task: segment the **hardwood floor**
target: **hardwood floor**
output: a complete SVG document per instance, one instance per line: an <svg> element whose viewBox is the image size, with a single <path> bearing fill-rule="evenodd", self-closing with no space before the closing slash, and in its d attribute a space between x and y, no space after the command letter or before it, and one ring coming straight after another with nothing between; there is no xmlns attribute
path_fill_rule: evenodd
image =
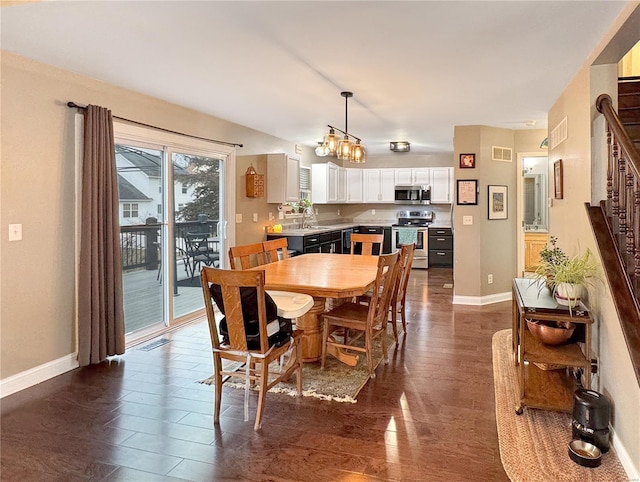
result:
<svg viewBox="0 0 640 482"><path fill-rule="evenodd" d="M376 379L369 381L352 404L268 394L261 431L252 430L257 396L251 398L251 421L243 422L243 390L224 388L220 426L214 426L212 419L213 387L195 382L211 375L212 363L206 322L192 324L165 336L172 341L149 351L134 348L122 356L96 366L75 370L1 400L1 479L6 481L91 480L117 481L214 480L288 480L299 481L360 480L507 481L499 456L496 428L490 339L495 331L511 327L511 304L507 302L480 307L451 305L453 290L442 286L452 282L450 269L413 270L408 289L408 334L390 354L390 364L378 366Z"/></svg>

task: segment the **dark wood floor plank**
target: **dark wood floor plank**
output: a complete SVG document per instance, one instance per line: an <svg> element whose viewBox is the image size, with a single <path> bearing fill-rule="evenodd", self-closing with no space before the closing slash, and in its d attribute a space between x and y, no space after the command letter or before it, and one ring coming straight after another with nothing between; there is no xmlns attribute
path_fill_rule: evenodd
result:
<svg viewBox="0 0 640 482"><path fill-rule="evenodd" d="M261 431L253 431L257 394L250 395L250 421L244 422L243 391L224 386L220 425L213 425L213 387L197 383L213 372L207 321L189 324L162 336L170 341L147 352L136 347L99 365L78 369L3 399L1 407L2 480L83 480L126 481L223 480L272 481L475 480L507 481L499 457L496 428L490 339L495 331L511 327L511 305L507 302L482 307L451 305L453 290L442 286L453 281L451 269L413 270L407 291L408 331L389 352L389 364L378 366L376 378L368 382L358 396L358 403L350 404L268 394Z"/></svg>

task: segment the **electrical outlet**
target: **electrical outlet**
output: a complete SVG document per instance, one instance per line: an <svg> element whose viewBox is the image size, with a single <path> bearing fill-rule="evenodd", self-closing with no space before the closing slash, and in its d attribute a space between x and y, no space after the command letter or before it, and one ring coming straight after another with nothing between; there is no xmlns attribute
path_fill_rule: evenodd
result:
<svg viewBox="0 0 640 482"><path fill-rule="evenodd" d="M488 284L492 284L493 282L493 276L492 274L488 274L487 280Z"/></svg>
<svg viewBox="0 0 640 482"><path fill-rule="evenodd" d="M253 213L253 220L254 224L256 222L258 222L258 213Z"/></svg>
<svg viewBox="0 0 640 482"><path fill-rule="evenodd" d="M278 216L279 220L283 220L284 218L284 213L281 211L279 211Z"/></svg>
<svg viewBox="0 0 640 482"><path fill-rule="evenodd" d="M341 212L339 208L337 211L337 215L340 216L341 214Z"/></svg>
<svg viewBox="0 0 640 482"><path fill-rule="evenodd" d="M473 216L463 216L463 225L472 225L473 223Z"/></svg>
<svg viewBox="0 0 640 482"><path fill-rule="evenodd" d="M318 215L319 213L318 208L315 208L315 215Z"/></svg>
<svg viewBox="0 0 640 482"><path fill-rule="evenodd" d="M376 210L374 209L372 209L371 212L372 215L375 215L376 214Z"/></svg>
<svg viewBox="0 0 640 482"><path fill-rule="evenodd" d="M274 217L273 212L269 212L268 215L268 217L269 221L273 221L274 219Z"/></svg>
<svg viewBox="0 0 640 482"><path fill-rule="evenodd" d="M237 213L236 216L236 223L242 223L242 215L241 213Z"/></svg>
<svg viewBox="0 0 640 482"><path fill-rule="evenodd" d="M591 373L594 374L598 373L599 362L598 358L592 358L591 361Z"/></svg>

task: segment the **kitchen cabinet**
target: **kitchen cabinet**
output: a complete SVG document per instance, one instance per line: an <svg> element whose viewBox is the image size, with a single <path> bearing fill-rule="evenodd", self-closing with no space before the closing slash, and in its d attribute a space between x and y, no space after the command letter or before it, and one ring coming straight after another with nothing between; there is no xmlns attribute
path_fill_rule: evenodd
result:
<svg viewBox="0 0 640 482"><path fill-rule="evenodd" d="M395 185L429 185L431 181L430 176L430 168L399 168L395 170Z"/></svg>
<svg viewBox="0 0 640 482"><path fill-rule="evenodd" d="M452 203L453 189L452 190L453 182L453 168L449 167L437 167L433 168L430 168L431 174L431 179L430 183L431 189L431 203L436 204L441 203L448 204Z"/></svg>
<svg viewBox="0 0 640 482"><path fill-rule="evenodd" d="M347 175L346 168L338 167L338 182L337 197L337 201L342 203L347 201Z"/></svg>
<svg viewBox="0 0 640 482"><path fill-rule="evenodd" d="M521 414L525 406L529 407L570 413L573 409L574 392L578 387L577 380L583 379L585 388L590 389L591 345L591 327L593 320L587 308L581 303L570 311L568 307L557 304L542 280L537 281L527 278L517 278L513 280L512 313L512 345L513 355L517 365L520 391L520 400L515 410L517 414ZM527 320L536 321L570 322L575 324L576 328L568 343L555 346L545 345L528 330Z"/></svg>
<svg viewBox="0 0 640 482"><path fill-rule="evenodd" d="M363 169L346 168L347 188L347 203L358 203L364 201L363 190Z"/></svg>
<svg viewBox="0 0 640 482"><path fill-rule="evenodd" d="M289 155L282 153L276 154L267 154L267 203L275 203L280 204L297 201L299 200L300 192L299 176L300 160L300 156Z"/></svg>
<svg viewBox="0 0 640 482"><path fill-rule="evenodd" d="M532 272L536 270L540 263L540 252L546 245L548 241L548 233L537 233L525 232L524 236L525 244L525 271L529 271Z"/></svg>
<svg viewBox="0 0 640 482"><path fill-rule="evenodd" d="M429 267L438 267L453 268L453 234L451 228L435 228L429 227L428 232L428 263Z"/></svg>
<svg viewBox="0 0 640 482"><path fill-rule="evenodd" d="M287 237L288 250L294 250L297 254L310 253L342 253L343 249L342 240L342 230L336 230L327 232L310 234L302 236L297 235L275 234L267 234L267 240Z"/></svg>
<svg viewBox="0 0 640 482"><path fill-rule="evenodd" d="M364 202L373 203L394 203L395 169L367 169L363 171L364 193Z"/></svg>
<svg viewBox="0 0 640 482"><path fill-rule="evenodd" d="M312 164L312 202L316 204L325 204L338 202L338 177L339 167L333 163L330 162L326 163Z"/></svg>

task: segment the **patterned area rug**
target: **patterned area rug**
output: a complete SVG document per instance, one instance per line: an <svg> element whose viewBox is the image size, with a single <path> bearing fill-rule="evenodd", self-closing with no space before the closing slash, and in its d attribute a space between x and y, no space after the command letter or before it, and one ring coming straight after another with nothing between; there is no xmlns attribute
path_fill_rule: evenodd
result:
<svg viewBox="0 0 640 482"><path fill-rule="evenodd" d="M572 461L568 454L568 445L572 437L570 414L525 408L524 413L519 416L515 414L515 408L519 400L519 387L516 368L511 355L511 330L503 330L494 334L492 345L497 427L501 459L506 473L512 481L533 482L564 481L569 482L626 481L628 478L613 449L603 455L601 466L596 468L585 468Z"/></svg>
<svg viewBox="0 0 640 482"><path fill-rule="evenodd" d="M324 370L320 368L320 362L304 363L302 380L303 396L349 403L357 403L356 397L369 379L365 353L358 353L359 357L356 367L350 367L340 362L332 356L327 356ZM297 396L296 388L295 375L289 381L280 383L268 391L272 393L282 393L292 396ZM377 338L373 344L373 359L376 368L382 360L381 339ZM387 337L388 354L393 349L395 342L390 328ZM244 383L229 381L223 385L228 387L244 389ZM215 382L213 376L198 382L211 385ZM278 371L277 365L269 370ZM401 324L399 330L403 330Z"/></svg>

